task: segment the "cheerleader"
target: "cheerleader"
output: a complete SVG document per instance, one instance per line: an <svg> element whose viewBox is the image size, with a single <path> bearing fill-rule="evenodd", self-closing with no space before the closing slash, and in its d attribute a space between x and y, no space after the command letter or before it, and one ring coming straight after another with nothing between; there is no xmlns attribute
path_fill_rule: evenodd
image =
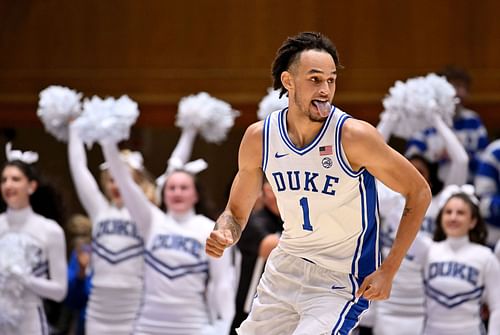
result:
<svg viewBox="0 0 500 335"><path fill-rule="evenodd" d="M478 208L478 200L474 195L472 186L466 185L459 187L453 185L444 190L444 194L451 194L442 206L437 218L437 226L433 241L422 235L418 236L412 247L412 253L416 262L423 265L426 301L425 315L426 319L423 335L476 335L485 334L480 316L480 306L483 301L487 302L490 312L488 335L500 335L500 290L496 289L498 278L500 278L500 266L497 259L488 247L484 246L486 235L486 229Z"/></svg>
<svg viewBox="0 0 500 335"><path fill-rule="evenodd" d="M128 210L124 207L121 195L105 164L101 166L101 184L105 194L100 192L98 184L88 169L84 145L75 127L71 123L69 130L68 155L71 174L80 201L92 222L91 289L87 307L85 324L86 334L93 335L131 334L141 300L143 283L144 245L142 237L138 234L136 224L130 217ZM148 183L142 164L142 157L128 153L121 156L129 164L126 173L131 174L149 196L146 201L155 197L152 184Z"/></svg>
<svg viewBox="0 0 500 335"><path fill-rule="evenodd" d="M15 283L22 286L16 299L7 302L4 294L13 294L2 287L2 302L0 320L5 321L10 319L4 312L18 312L16 323L0 323L0 333L4 335L17 334L44 335L49 334L47 322L43 308L42 299L49 299L59 302L63 300L67 292L66 261L66 249L63 229L55 221L39 214L51 212L58 213L50 209L57 208L57 204L48 202L54 199L50 187L43 186L37 172L32 164L38 160L38 154L31 152L10 151L10 142L6 150L8 160L2 169L1 186L2 198L7 208L5 212L0 215L0 243L5 247L7 239L13 241L13 236L19 242L10 250L2 247L0 258L1 277L0 284L7 285L10 274L15 277ZM14 255L23 252L27 257L21 257L22 263L18 262L9 268L8 263ZM28 265L28 270L23 272L23 265ZM44 190L51 192L43 194ZM16 321L14 317L9 321Z"/></svg>
<svg viewBox="0 0 500 335"><path fill-rule="evenodd" d="M229 329L234 313L235 278L231 274L231 259L213 260L206 256L204 243L214 226L214 222L206 217L195 213L194 205L199 201L193 175L185 170L189 169L171 171L166 178L162 192L166 213L150 203L133 181L119 155L116 144L102 143L103 152L110 169L123 195L124 202L137 225L139 234L144 238L145 244L144 297L138 319L135 326L134 334L220 335L229 333ZM194 170L199 171L203 166Z"/></svg>
<svg viewBox="0 0 500 335"><path fill-rule="evenodd" d="M413 256L408 253L394 279L390 298L385 301L376 302L373 315L374 323L374 334L379 335L403 334L412 335L420 335L424 325L424 289L422 281L421 266L413 261ZM403 196L391 190L382 184L378 183L379 208L381 220L382 255L386 256L392 245L404 206L404 200ZM434 124L450 156L450 172L445 183L449 184L458 183L463 184L467 177L467 153L457 138L439 115L433 117ZM420 156L412 156L409 160L425 178L431 187L433 198L424 218L421 229L425 234L433 234L441 190L443 186L437 176L437 165L429 163L426 159ZM397 120L385 118L381 121L377 128L387 142L396 126Z"/></svg>

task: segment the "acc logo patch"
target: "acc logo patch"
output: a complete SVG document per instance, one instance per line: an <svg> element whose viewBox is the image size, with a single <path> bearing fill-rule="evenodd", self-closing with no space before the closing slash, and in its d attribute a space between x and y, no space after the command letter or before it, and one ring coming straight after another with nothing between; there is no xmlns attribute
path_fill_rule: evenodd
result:
<svg viewBox="0 0 500 335"><path fill-rule="evenodd" d="M323 167L326 168L331 168L333 164L333 162L331 158L330 157L327 157L323 158L321 162Z"/></svg>

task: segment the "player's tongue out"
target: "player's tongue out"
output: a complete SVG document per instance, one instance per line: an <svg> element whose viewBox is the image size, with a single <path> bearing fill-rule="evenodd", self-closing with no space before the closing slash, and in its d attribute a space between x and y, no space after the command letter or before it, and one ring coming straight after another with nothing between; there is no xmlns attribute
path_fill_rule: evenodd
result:
<svg viewBox="0 0 500 335"><path fill-rule="evenodd" d="M313 104L317 109L321 117L327 117L330 112L331 108L331 106L329 102L327 101L313 100L312 102Z"/></svg>

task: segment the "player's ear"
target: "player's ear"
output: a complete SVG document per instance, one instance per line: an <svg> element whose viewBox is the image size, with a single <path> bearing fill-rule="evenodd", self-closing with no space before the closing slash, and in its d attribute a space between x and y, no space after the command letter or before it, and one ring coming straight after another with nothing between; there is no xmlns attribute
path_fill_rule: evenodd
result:
<svg viewBox="0 0 500 335"><path fill-rule="evenodd" d="M283 71L281 74L281 81L283 85L286 89L288 91L290 91L290 89L293 89L293 82L291 73L288 71Z"/></svg>

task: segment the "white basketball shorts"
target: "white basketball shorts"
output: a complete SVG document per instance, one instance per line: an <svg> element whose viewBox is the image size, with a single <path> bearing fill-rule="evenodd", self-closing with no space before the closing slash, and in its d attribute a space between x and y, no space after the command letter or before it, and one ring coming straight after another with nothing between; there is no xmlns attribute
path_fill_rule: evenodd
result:
<svg viewBox="0 0 500 335"><path fill-rule="evenodd" d="M356 299L354 295L362 279L357 279L352 275L328 270L318 266L310 261L286 253L278 247L272 252L266 264L264 273L260 281L250 314L237 330L238 335L311 335L336 334L347 335L352 331L358 323L362 313L367 310L369 303L365 298Z"/></svg>

